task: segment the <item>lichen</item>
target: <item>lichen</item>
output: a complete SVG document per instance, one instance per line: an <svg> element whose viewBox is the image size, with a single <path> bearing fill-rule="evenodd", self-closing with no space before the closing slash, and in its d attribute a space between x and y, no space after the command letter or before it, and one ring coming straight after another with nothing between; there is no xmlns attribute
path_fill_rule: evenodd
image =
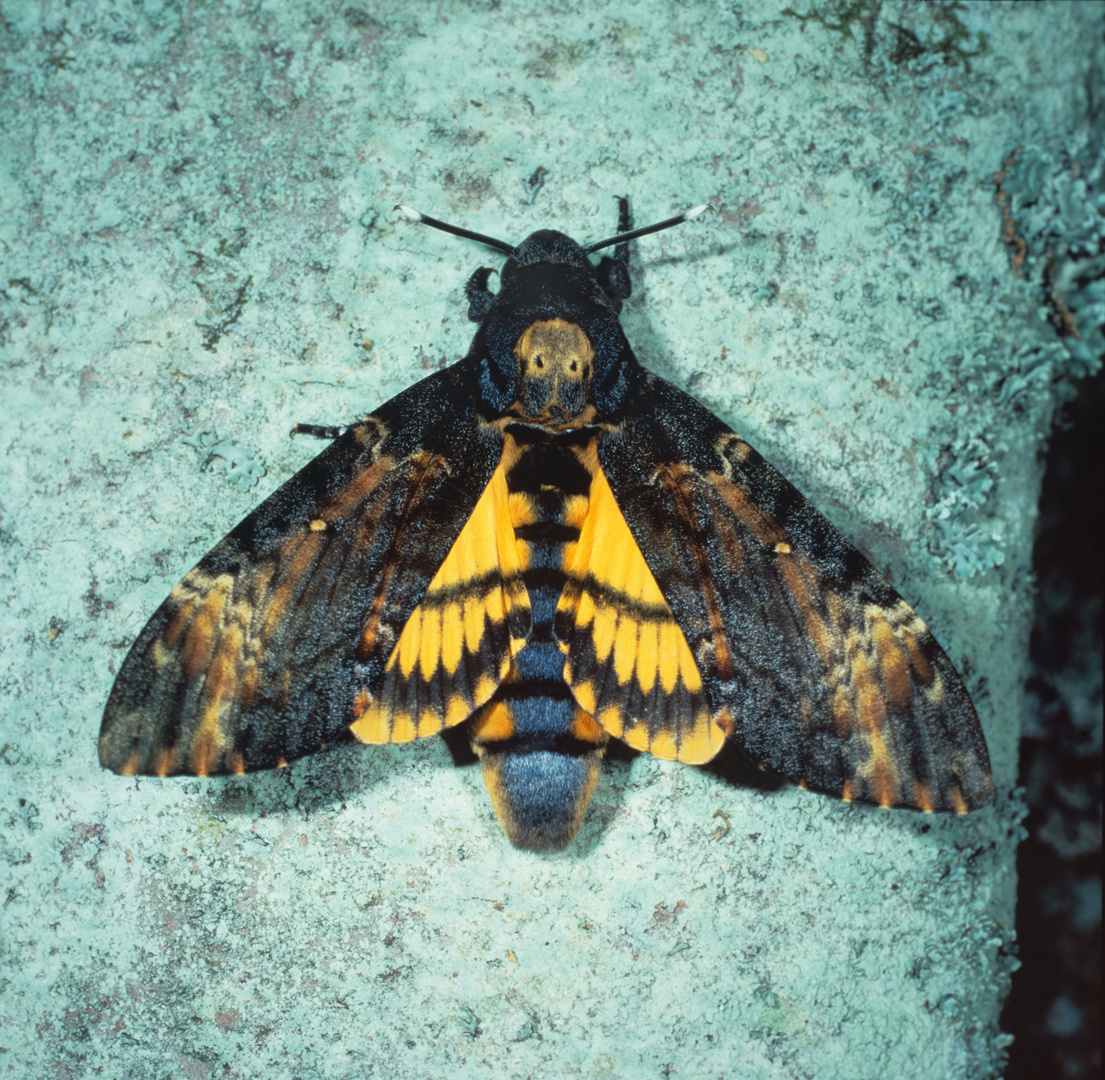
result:
<svg viewBox="0 0 1105 1080"><path fill-rule="evenodd" d="M932 488L933 501L926 510L926 517L932 526L927 550L933 562L950 566L957 577L963 581L1005 562L1004 538L984 509L995 488L997 469L991 446L979 434L959 434L949 446L924 448L930 474L934 477Z"/></svg>
<svg viewBox="0 0 1105 1080"><path fill-rule="evenodd" d="M201 469L206 469L219 460L229 481L243 492L248 492L267 471L256 449L241 447L228 440L221 440L211 432L201 432L194 440L188 439L182 440L187 444L195 447L205 453L205 459L201 465Z"/></svg>
<svg viewBox="0 0 1105 1080"><path fill-rule="evenodd" d="M207 322L197 320L196 325L203 332L203 348L214 353L220 340L240 318L248 298L253 281L252 275L243 273L234 262L248 244L246 230L240 227L233 230L233 236L220 238L214 255L210 256L198 250L189 251L195 260L193 284L205 301Z"/></svg>
<svg viewBox="0 0 1105 1080"><path fill-rule="evenodd" d="M968 71L970 59L981 55L987 48L986 35L981 31L971 31L960 16L969 9L959 0L921 5L916 8L897 5L885 7L895 9L900 21L892 21L884 9L884 0L830 0L820 3L813 3L807 11L800 12L789 7L782 10L781 14L798 20L803 30L810 21L820 24L823 28L840 34L842 39L856 39L856 30L862 34L861 50L865 67L869 70L905 69L915 75L924 75L939 65L959 64Z"/></svg>
<svg viewBox="0 0 1105 1080"><path fill-rule="evenodd" d="M961 433L950 443L924 450L933 479L927 517L930 527L925 546L930 561L965 579L1005 563L1004 538L994 526L986 505L996 486L995 452L1001 449L1002 433L1012 417L1030 421L1039 432L1047 433L1059 408L1075 394L1078 381L1101 370L1105 346L1105 127L1100 120L1090 124L1062 150L1034 144L1012 151L995 177L996 198L1013 273L1025 281L1032 307L1026 308L1023 297L993 297L991 304L1019 328L1018 334L999 337L986 328L967 335L963 353L950 358L948 378L933 388L962 419ZM1019 337L1024 343L1010 351L1009 336Z"/></svg>
<svg viewBox="0 0 1105 1080"><path fill-rule="evenodd" d="M1105 115L1077 135L1072 144L1059 151L1032 144L1013 151L995 180L1004 222L1004 236L1012 251L1014 270L1030 283L1052 332L1041 334L1043 348L1049 352L1045 362L1052 363L1060 402L1070 396L1074 382L1099 371L1105 351L1105 187ZM1059 344L1061 353L1049 346Z"/></svg>

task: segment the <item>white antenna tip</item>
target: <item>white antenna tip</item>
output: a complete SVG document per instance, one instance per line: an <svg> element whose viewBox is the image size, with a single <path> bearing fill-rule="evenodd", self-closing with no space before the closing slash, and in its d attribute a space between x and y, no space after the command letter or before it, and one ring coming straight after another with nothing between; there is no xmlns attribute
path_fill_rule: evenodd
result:
<svg viewBox="0 0 1105 1080"><path fill-rule="evenodd" d="M417 211L405 205L398 204L392 209L400 212L409 219L416 222L421 222L423 219L423 215Z"/></svg>
<svg viewBox="0 0 1105 1080"><path fill-rule="evenodd" d="M684 219L689 220L694 218L709 210L713 209L712 205L708 204L701 204L684 213Z"/></svg>

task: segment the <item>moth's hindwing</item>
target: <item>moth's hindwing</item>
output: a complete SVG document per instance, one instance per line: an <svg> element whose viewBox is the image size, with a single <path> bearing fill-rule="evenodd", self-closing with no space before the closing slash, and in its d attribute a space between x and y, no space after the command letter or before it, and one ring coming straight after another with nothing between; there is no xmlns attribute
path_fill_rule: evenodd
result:
<svg viewBox="0 0 1105 1080"><path fill-rule="evenodd" d="M467 719L474 710L488 701L510 670L512 656L521 650L530 632L531 614L511 519L504 464L499 465L422 599L408 619L387 662L383 682L378 693L355 703L354 735L368 743L401 742L429 735Z"/></svg>
<svg viewBox="0 0 1105 1080"><path fill-rule="evenodd" d="M632 747L665 759L700 764L714 757L724 740L722 729L714 722L697 666L672 611L616 503L604 473L595 460L588 499L568 508L566 524L579 530L579 540L566 545L564 555L565 585L556 610L556 636L567 658L563 675L579 705L607 731Z"/></svg>
<svg viewBox="0 0 1105 1080"><path fill-rule="evenodd" d="M599 444L599 459L618 507L695 660L710 714L751 760L811 789L880 805L963 812L992 800L993 787L983 735L971 702L953 666L914 611L816 509L739 437L685 393L642 370L622 425ZM621 700L608 679L596 695L596 716ZM619 572L609 557L596 563L611 577Z"/></svg>
<svg viewBox="0 0 1105 1080"><path fill-rule="evenodd" d="M436 577L503 455L501 431L479 424L471 405L474 391L461 364L418 383L352 428L248 516L189 573L154 614L125 659L106 706L99 744L101 764L118 772L156 774L237 772L274 766L318 749L344 733L387 681L386 665L408 619ZM520 632L516 617L509 632Z"/></svg>

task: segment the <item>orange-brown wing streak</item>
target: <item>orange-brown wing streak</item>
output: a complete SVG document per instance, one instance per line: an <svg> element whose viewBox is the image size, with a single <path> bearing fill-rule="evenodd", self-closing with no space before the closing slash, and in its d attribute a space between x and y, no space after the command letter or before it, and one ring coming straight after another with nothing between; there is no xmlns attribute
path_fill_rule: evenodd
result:
<svg viewBox="0 0 1105 1080"><path fill-rule="evenodd" d="M556 634L567 657L564 676L579 705L607 731L633 747L662 758L696 764L711 760L724 740L724 734L711 715L697 665L675 618L616 504L605 475L596 464L578 541L566 545L563 559L567 582L557 608Z"/></svg>
<svg viewBox="0 0 1105 1080"><path fill-rule="evenodd" d="M511 520L505 466L500 464L416 608L407 620L387 660L383 682L377 695L359 694L352 733L367 743L402 742L430 735L461 722L488 701L508 673L513 656L521 650L530 631L530 606L522 576L524 565Z"/></svg>
<svg viewBox="0 0 1105 1080"><path fill-rule="evenodd" d="M798 718L805 732L815 738L829 734L836 740L844 777L839 795L885 806L907 806L929 811L936 809L966 810L969 802L983 802L993 788L980 767L977 742L945 738L944 730L949 723L977 728L977 720L959 679L918 614L865 563L863 573L844 587L831 583L806 554L774 536L755 553L761 572L776 578L782 587L779 604L795 614L796 627L809 642L809 669L804 677ZM728 507L746 501L725 477L715 473L709 478ZM974 790L969 800L960 778L974 778Z"/></svg>
<svg viewBox="0 0 1105 1080"><path fill-rule="evenodd" d="M295 636L298 622L317 605L317 586L332 579L347 555L320 524L333 517L325 506L307 523L291 531L265 560L248 566L243 560L234 573L209 570L210 557L187 574L171 593L159 615L168 621L163 631L152 636L144 649L136 645L134 664L144 667L142 705L115 716L104 732L100 744L109 750L114 740L126 737L132 742L122 769L129 772L209 774L244 771L247 763L235 745L240 717L249 712L264 678L278 705L291 686L291 674L262 670L263 657L281 653L281 639ZM385 457L358 475L352 487L363 500L395 463ZM158 724L146 703L161 702L168 715ZM342 497L347 506L353 495L347 490ZM370 519L362 527L371 532Z"/></svg>

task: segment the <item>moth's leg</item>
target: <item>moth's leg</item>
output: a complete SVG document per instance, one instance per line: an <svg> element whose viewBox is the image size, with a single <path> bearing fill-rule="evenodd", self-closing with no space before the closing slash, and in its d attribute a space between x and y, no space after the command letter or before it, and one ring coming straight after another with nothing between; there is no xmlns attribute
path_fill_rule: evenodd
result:
<svg viewBox="0 0 1105 1080"><path fill-rule="evenodd" d="M467 283L465 289L465 295L469 302L468 319L474 322L481 322L489 309L494 297L487 287L488 280L491 274L495 272L492 268L482 267L474 272Z"/></svg>
<svg viewBox="0 0 1105 1080"><path fill-rule="evenodd" d="M631 219L629 209L628 198L624 196L617 196L619 207L618 220L616 235L629 232L631 228ZM628 267L629 249L627 241L615 246L615 260L620 261Z"/></svg>
<svg viewBox="0 0 1105 1080"><path fill-rule="evenodd" d="M333 440L339 437L349 430L349 425L341 426L332 426L296 423L291 430L290 435L303 434L322 439Z"/></svg>
<svg viewBox="0 0 1105 1080"><path fill-rule="evenodd" d="M616 312L620 312L621 302L631 296L632 287L628 268L629 248L627 241L616 245L614 249L614 257L603 256L596 270L600 284L614 305ZM617 234L630 231L631 221L627 196L618 196L619 208Z"/></svg>

